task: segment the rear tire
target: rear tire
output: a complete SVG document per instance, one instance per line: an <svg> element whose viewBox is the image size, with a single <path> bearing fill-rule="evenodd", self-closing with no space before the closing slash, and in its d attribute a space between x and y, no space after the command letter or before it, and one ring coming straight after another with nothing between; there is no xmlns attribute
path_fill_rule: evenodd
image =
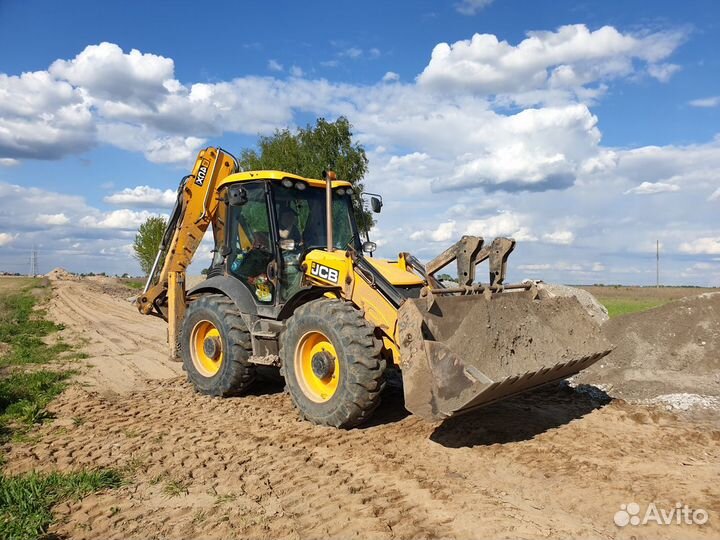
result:
<svg viewBox="0 0 720 540"><path fill-rule="evenodd" d="M223 295L213 294L202 296L190 303L184 317L181 335L181 354L184 368L190 380L198 392L214 396L227 396L236 395L246 390L255 381L255 366L247 361L252 353L251 338L247 328L234 303Z"/></svg>
<svg viewBox="0 0 720 540"><path fill-rule="evenodd" d="M339 300L320 299L308 303L298 308L288 321L281 338L280 356L282 361L281 373L286 380L286 388L302 417L317 424L346 428L354 427L368 420L380 403L384 382L385 361L381 356L381 343L374 335L374 329L364 318L362 313L347 303Z"/></svg>

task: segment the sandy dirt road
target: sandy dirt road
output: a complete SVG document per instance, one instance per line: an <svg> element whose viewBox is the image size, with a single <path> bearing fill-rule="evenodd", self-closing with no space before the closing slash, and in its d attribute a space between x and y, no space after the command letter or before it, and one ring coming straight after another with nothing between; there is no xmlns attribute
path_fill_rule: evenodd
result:
<svg viewBox="0 0 720 540"><path fill-rule="evenodd" d="M301 422L281 387L266 385L247 396L223 400L197 395L184 380L178 365L166 362L163 323L137 315L131 305L84 283L57 282L50 312L75 333L86 338L90 369L82 377L90 386L73 386L52 404L57 420L43 427L39 442L13 445L7 457L7 472L102 466L123 467L133 479L127 486L57 507L58 522L52 533L71 538L507 538L571 537L596 538L716 538L720 537L720 430L713 422L677 416L664 411L604 399L564 387L546 388L440 424L427 424L403 412L399 390L390 390L371 426L346 432ZM669 511L678 502L709 512L706 525L647 525L616 527L612 518L622 505L632 502Z"/></svg>
<svg viewBox="0 0 720 540"><path fill-rule="evenodd" d="M49 316L66 327L65 335L69 341L82 344L82 351L90 356L85 361L90 369L84 371L79 378L80 382L99 392L110 393L138 390L146 386L148 380L169 378L182 373L181 364L169 361L166 342L167 325L158 318L141 316L126 298L132 293L110 294L110 290L100 281L86 280L55 280L52 287L53 293L49 305Z"/></svg>

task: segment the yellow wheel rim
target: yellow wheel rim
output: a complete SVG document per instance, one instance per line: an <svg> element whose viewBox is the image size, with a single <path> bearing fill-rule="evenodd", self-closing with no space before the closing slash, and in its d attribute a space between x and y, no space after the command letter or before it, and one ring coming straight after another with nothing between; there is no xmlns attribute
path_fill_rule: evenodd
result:
<svg viewBox="0 0 720 540"><path fill-rule="evenodd" d="M335 348L326 336L320 332L313 331L305 334L299 341L294 358L294 367L298 382L304 394L314 402L322 403L330 400L337 390L340 374L340 366ZM315 358L315 365L312 364Z"/></svg>
<svg viewBox="0 0 720 540"><path fill-rule="evenodd" d="M197 323L192 330L190 342L190 347L192 360L195 367L200 374L206 377L211 377L219 372L223 360L222 341L220 333L212 322L204 320ZM213 346L215 350L208 351L206 344L206 340L211 340Z"/></svg>

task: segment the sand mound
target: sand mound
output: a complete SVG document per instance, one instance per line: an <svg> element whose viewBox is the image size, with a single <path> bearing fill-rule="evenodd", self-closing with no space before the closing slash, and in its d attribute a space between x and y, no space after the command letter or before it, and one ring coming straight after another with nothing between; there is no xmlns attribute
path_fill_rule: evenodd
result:
<svg viewBox="0 0 720 540"><path fill-rule="evenodd" d="M607 309L590 293L582 289L563 285L538 282L537 287L540 292L540 297L568 297L572 296L576 298L591 317L594 320L599 324L605 323L609 318Z"/></svg>
<svg viewBox="0 0 720 540"><path fill-rule="evenodd" d="M660 395L678 393L690 393L720 396L720 293L707 293L671 302L658 308L612 319L603 326L604 333L616 347L610 355L575 378L579 382L600 385L611 394L628 399L645 399Z"/></svg>
<svg viewBox="0 0 720 540"><path fill-rule="evenodd" d="M77 280L77 275L73 274L62 268L58 267L46 274L46 277L51 280Z"/></svg>

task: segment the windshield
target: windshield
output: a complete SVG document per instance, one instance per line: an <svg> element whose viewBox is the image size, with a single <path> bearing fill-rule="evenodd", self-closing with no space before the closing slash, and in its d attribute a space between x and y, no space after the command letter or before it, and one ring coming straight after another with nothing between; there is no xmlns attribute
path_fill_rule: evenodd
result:
<svg viewBox="0 0 720 540"><path fill-rule="evenodd" d="M325 190L316 188L297 189L296 187L286 187L280 184L273 184L275 207L281 249L306 250L311 247L325 247L327 243L326 224ZM334 191L332 208L333 218L333 243L335 248L343 250L353 248L360 252L361 248L352 215L352 202L349 194L339 195Z"/></svg>

